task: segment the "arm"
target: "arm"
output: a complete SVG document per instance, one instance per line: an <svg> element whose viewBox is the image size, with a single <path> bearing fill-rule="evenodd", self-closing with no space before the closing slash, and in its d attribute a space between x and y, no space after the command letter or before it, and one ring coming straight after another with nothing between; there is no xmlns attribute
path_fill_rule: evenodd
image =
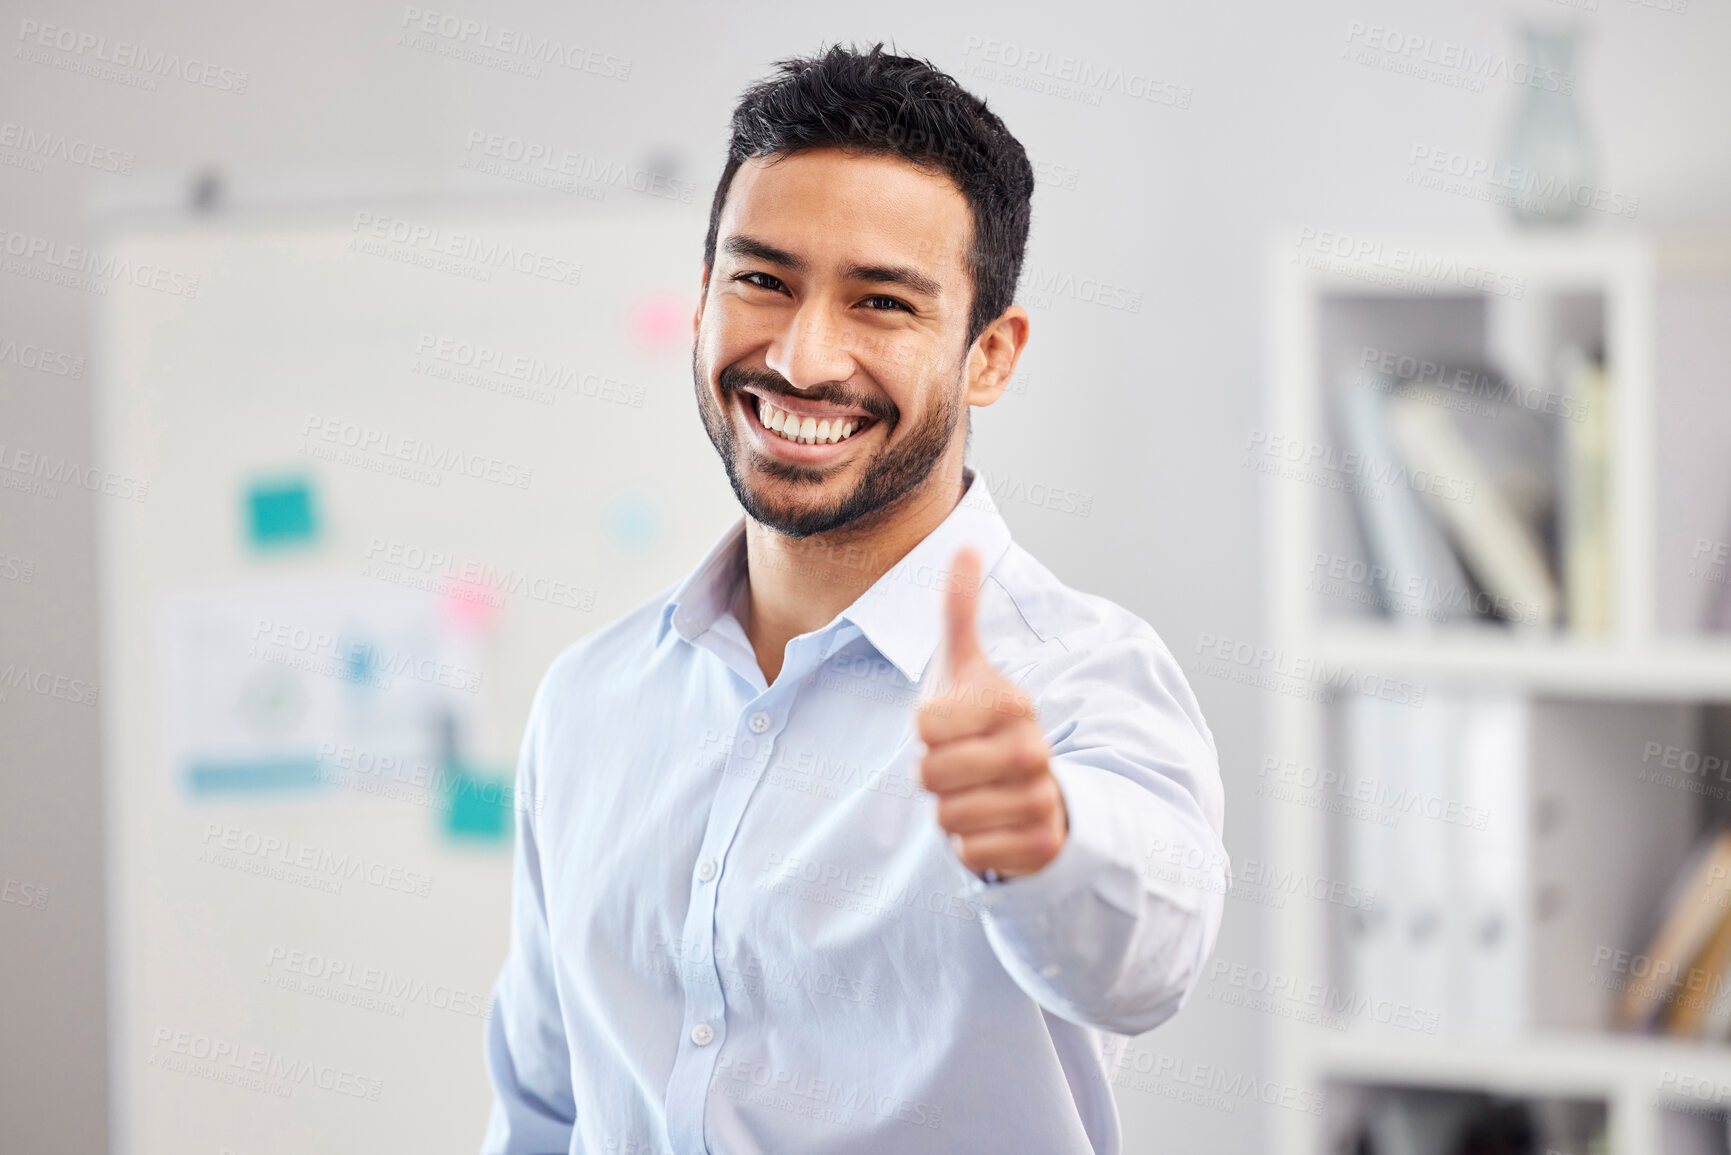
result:
<svg viewBox="0 0 1731 1155"><path fill-rule="evenodd" d="M495 1094L481 1155L560 1155L569 1150L576 1112L571 1083L569 1053L554 980L537 827L541 793L537 763L543 682L530 711L516 776L514 865L509 953L497 981L486 1027L485 1060Z"/></svg>
<svg viewBox="0 0 1731 1155"><path fill-rule="evenodd" d="M1178 1011L1197 981L1219 930L1230 873L1222 838L1223 801L1214 742L1177 664L1147 628L1061 658L1036 696L1055 776L1069 824L1060 853L1039 870L987 886L968 873L969 885L986 913L986 935L1009 974L1035 1001L1061 1017L1115 1033L1134 1034L1156 1027Z"/></svg>
<svg viewBox="0 0 1731 1155"><path fill-rule="evenodd" d="M922 783L937 796L936 822L947 832L964 887L977 896L992 948L1017 984L1053 1014L1096 1028L1132 1035L1153 1028L1176 1012L1192 989L1218 932L1229 876L1222 836L1223 797L1214 742L1176 662L1149 626L1115 607L1100 629L1033 671L1034 696L993 668L974 629L980 567L978 552L966 547L957 554L944 617L949 689L921 705L916 724L927 751L921 761Z"/></svg>

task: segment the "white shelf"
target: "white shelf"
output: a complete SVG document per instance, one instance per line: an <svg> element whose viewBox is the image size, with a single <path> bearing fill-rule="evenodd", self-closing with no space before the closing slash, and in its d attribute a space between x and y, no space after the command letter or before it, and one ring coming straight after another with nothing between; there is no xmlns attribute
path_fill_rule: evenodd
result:
<svg viewBox="0 0 1731 1155"><path fill-rule="evenodd" d="M1331 624L1323 628L1308 651L1327 666L1409 676L1424 681L1510 684L1541 694L1595 698L1704 701L1731 700L1731 638L1658 640L1642 645L1574 638L1564 634L1520 634L1499 630L1439 629L1423 632L1368 625Z"/></svg>
<svg viewBox="0 0 1731 1155"><path fill-rule="evenodd" d="M1415 1041L1335 1035L1316 1040L1313 1056L1319 1078L1385 1085L1407 1085L1587 1098L1608 1098L1638 1092L1656 1106L1671 1097L1684 1102L1681 1093L1669 1097L1663 1089L1665 1072L1685 1072L1695 1078L1731 1087L1731 1046L1636 1035L1557 1033L1513 1041L1478 1041L1431 1038Z"/></svg>
<svg viewBox="0 0 1731 1155"><path fill-rule="evenodd" d="M1520 327L1553 296L1559 301L1585 294L1602 299L1602 334L1613 394L1607 502L1612 544L1613 634L1605 638L1446 624L1430 629L1327 615L1307 579L1339 522L1340 495L1286 477L1269 480L1267 608L1272 648L1285 660L1309 659L1312 682L1369 672L1436 687L1503 685L1543 697L1612 702L1731 701L1731 637L1664 636L1656 631L1655 268L1676 266L1678 255L1639 236L1571 232L1387 239L1364 260L1279 241L1270 250L1270 334L1266 429L1304 445L1330 445L1326 374L1333 374L1340 309L1389 309L1435 301L1443 318L1474 290L1441 277L1380 277L1398 253L1416 266L1492 269L1500 286L1519 285L1515 304L1495 289L1485 293L1485 344L1491 346L1492 315L1514 320L1517 347L1529 330ZM1702 1103L1663 1089L1667 1069L1725 1086L1731 1108L1731 1047L1607 1033L1545 1033L1501 1043L1442 1037L1384 1039L1281 1020L1274 1031L1274 1054L1283 1078L1320 1089L1322 1083L1397 1084L1551 1097L1600 1099L1608 1104L1611 1147L1621 1155L1658 1155L1664 1106L1701 1109ZM1308 807L1270 806L1266 852L1284 867L1324 875L1338 859L1328 819ZM1312 695L1276 694L1270 700L1270 743L1283 759L1320 767L1330 760L1328 704ZM1332 975L1328 915L1301 903L1270 912L1274 956L1282 968L1299 974ZM1292 1117L1276 1124L1270 1146L1283 1155L1321 1155L1325 1135L1319 1120ZM1586 790L1572 799L1584 807L1601 794Z"/></svg>

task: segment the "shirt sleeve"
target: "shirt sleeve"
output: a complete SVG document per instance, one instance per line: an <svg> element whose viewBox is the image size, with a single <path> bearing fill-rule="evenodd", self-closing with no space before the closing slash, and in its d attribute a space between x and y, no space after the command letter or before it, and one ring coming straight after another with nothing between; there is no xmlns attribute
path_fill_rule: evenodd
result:
<svg viewBox="0 0 1731 1155"><path fill-rule="evenodd" d="M537 830L540 799L537 762L543 684L531 709L516 774L510 950L495 986L485 1034L485 1062L495 1096L481 1150L482 1155L562 1155L569 1150L576 1117L567 1041L554 979Z"/></svg>
<svg viewBox="0 0 1731 1155"><path fill-rule="evenodd" d="M980 905L986 934L1003 966L1019 986L1052 1014L1097 1029L1130 1035L1151 1029L1177 1013L1196 983L1218 934L1231 872L1223 842L1223 795L1214 740L1175 659L1144 622L1138 628L1050 660L1026 679L1049 746L1052 769L1065 800L1070 829L1059 855L1036 873L988 884L956 861L965 886Z"/></svg>

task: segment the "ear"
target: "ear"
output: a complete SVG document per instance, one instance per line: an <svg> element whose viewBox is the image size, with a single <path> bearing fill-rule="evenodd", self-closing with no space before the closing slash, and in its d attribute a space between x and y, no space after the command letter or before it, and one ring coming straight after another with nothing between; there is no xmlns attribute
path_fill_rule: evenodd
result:
<svg viewBox="0 0 1731 1155"><path fill-rule="evenodd" d="M1019 305L1011 305L979 335L968 356L966 401L969 405L982 406L990 405L1000 397L1009 383L1021 353L1029 338L1030 320L1026 309Z"/></svg>

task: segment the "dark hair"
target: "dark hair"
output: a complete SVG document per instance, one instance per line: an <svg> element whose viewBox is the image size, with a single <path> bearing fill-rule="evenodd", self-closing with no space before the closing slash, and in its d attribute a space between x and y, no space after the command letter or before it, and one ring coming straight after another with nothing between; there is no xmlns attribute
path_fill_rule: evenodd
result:
<svg viewBox="0 0 1731 1155"><path fill-rule="evenodd" d="M1029 226L1034 174L1023 147L986 104L928 61L885 53L881 41L867 53L836 45L820 56L777 61L778 75L746 89L734 111L727 161L713 197L703 261L713 268L720 215L736 171L747 159L834 147L865 154L895 155L953 178L969 205L974 230L966 264L974 282L966 346L1012 303L1022 264Z"/></svg>

